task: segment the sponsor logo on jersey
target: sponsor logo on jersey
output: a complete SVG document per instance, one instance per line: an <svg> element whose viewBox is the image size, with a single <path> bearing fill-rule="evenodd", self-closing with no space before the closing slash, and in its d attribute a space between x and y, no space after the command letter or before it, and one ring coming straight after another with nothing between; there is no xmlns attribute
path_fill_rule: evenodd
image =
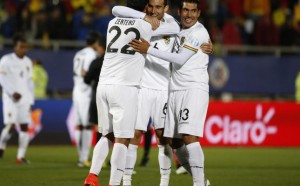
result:
<svg viewBox="0 0 300 186"><path fill-rule="evenodd" d="M180 45L184 45L183 44L185 40L185 37L181 37L180 40Z"/></svg>
<svg viewBox="0 0 300 186"><path fill-rule="evenodd" d="M170 44L170 36L164 36L163 39L166 45L167 43L167 45Z"/></svg>

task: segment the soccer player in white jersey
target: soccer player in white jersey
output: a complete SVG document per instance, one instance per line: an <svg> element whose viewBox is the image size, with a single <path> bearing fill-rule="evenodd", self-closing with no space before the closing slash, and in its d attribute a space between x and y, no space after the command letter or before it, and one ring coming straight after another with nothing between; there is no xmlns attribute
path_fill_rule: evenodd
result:
<svg viewBox="0 0 300 186"><path fill-rule="evenodd" d="M16 124L20 126L19 139L19 144L16 163L20 164L25 163L30 163L25 157L26 151L28 147L29 141L28 126L31 120L30 114L32 106L34 102L33 86L32 75L32 62L26 55L28 49L28 45L26 40L23 35L17 34L13 39L14 52L5 55L1 58L0 63L0 81L3 91L2 95L3 101L3 109L4 127L1 133L0 142L0 157L2 158L7 142L10 138Z"/></svg>
<svg viewBox="0 0 300 186"><path fill-rule="evenodd" d="M137 119L135 129L135 134L134 138L130 140L130 142L127 153L127 157L125 170L123 178L123 185L130 186L132 173L133 172L137 157L137 149L141 139L142 134L146 131L149 118L151 118L156 133L159 152L158 157L161 177L160 186L168 186L171 170L172 156L172 152L165 139L166 138L161 138L164 126L165 116L167 108L168 88L170 73L170 63L150 55L146 55L146 61L141 84L141 88L139 91L139 102ZM154 47L164 51L172 52L177 33L179 33L180 29L178 24L173 17L167 14L168 8L168 0L148 0L148 3L146 7L146 15L154 17L161 21L160 30L162 27L174 31L174 35L161 35L152 37L150 41L151 45ZM141 18L145 17L145 13L140 12L124 7L115 7L112 12L123 17L132 17Z"/></svg>
<svg viewBox="0 0 300 186"><path fill-rule="evenodd" d="M144 56L136 52L129 47L128 43L133 39L138 39L142 37L149 40L153 33L151 24L140 19L122 18L117 17L109 22L107 34L107 47L97 89L97 104L99 123L99 132L102 132L103 137L98 142L96 146L100 146L100 151L94 151L91 170L89 175L83 184L88 185L99 185L97 179L96 175L98 175L100 170L94 170L93 165L97 166L98 156L104 153L105 157L109 148L104 147L109 143L107 138L111 133L116 138L111 157L111 169L109 185L120 185L121 180L124 172L126 159L127 149L130 138L134 138L134 128L136 120L138 91L143 71L145 61ZM127 6L142 11L146 4L146 0L127 0ZM154 28L158 27L158 20L157 23Z"/></svg>
<svg viewBox="0 0 300 186"><path fill-rule="evenodd" d="M198 20L200 13L200 7L199 0L182 0L179 9L182 29L179 35L180 39L180 49L178 53L170 53L157 50L144 40L141 41L135 40L129 44L137 51L152 55L168 61L172 63L172 72L170 84L170 92L168 102L168 108L166 121L165 125L164 136L172 139L171 145L181 163L191 174L193 178L193 186L205 186L210 184L204 177L204 155L199 142L199 137L203 137L204 124L208 106L209 99L208 76L207 68L209 59L208 55L204 53L199 49L201 44L209 41L209 34L205 28Z"/></svg>
<svg viewBox="0 0 300 186"><path fill-rule="evenodd" d="M91 31L86 38L86 42L87 46L76 53L73 60L73 78L74 82L73 93L73 103L76 114L75 113L76 120L75 118L76 123L75 140L77 148L79 159L77 165L80 167L90 167L90 162L88 161L90 148L91 148L92 134L94 126L89 121L89 107L92 94L92 89L90 85L84 83L84 77L89 68L90 65L93 60L96 59L97 55L96 51L97 47L100 47L98 43L100 36L97 32Z"/></svg>

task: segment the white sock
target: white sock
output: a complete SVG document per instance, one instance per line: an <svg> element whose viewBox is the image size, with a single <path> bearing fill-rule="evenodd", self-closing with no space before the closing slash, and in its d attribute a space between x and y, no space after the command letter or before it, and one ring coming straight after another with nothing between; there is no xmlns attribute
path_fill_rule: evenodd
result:
<svg viewBox="0 0 300 186"><path fill-rule="evenodd" d="M137 151L138 147L137 145L129 144L127 152L125 168L125 171L123 177L123 186L130 186L131 184L131 178L134 168L137 158Z"/></svg>
<svg viewBox="0 0 300 186"><path fill-rule="evenodd" d="M181 146L180 148L174 149L175 155L176 153L177 158L182 166L191 174L191 170L188 159L189 155L189 151L188 153L187 149L185 145Z"/></svg>
<svg viewBox="0 0 300 186"><path fill-rule="evenodd" d="M99 140L94 148L93 153L92 162L90 170L90 173L97 175L100 173L102 166L109 152L110 147L112 143L109 139L105 137L101 137L101 139Z"/></svg>
<svg viewBox="0 0 300 186"><path fill-rule="evenodd" d="M161 179L160 182L160 186L168 186L169 184L169 180L171 171L171 167L172 153L169 146L167 145L158 145L159 150L158 157L159 164L160 168Z"/></svg>
<svg viewBox="0 0 300 186"><path fill-rule="evenodd" d="M79 159L80 163L81 162L83 161L82 154L82 150L81 152L82 146L82 139L81 141L82 137L82 130L80 130L76 129L74 135L76 146Z"/></svg>
<svg viewBox="0 0 300 186"><path fill-rule="evenodd" d="M111 157L111 169L109 185L120 185L122 177L124 173L126 161L127 147L123 144L119 143L115 143L113 149Z"/></svg>
<svg viewBox="0 0 300 186"><path fill-rule="evenodd" d="M29 143L29 136L28 132L26 132L20 131L19 134L19 145L17 155L17 159L25 158L25 154Z"/></svg>
<svg viewBox="0 0 300 186"><path fill-rule="evenodd" d="M189 153L189 163L191 168L193 180L193 186L204 186L204 154L201 147L199 142L195 142L186 146L187 149Z"/></svg>
<svg viewBox="0 0 300 186"><path fill-rule="evenodd" d="M84 161L88 161L89 159L89 154L91 146L93 131L91 130L86 130L86 129L82 131L82 143L81 141L82 146L81 151L82 159L83 163Z"/></svg>
<svg viewBox="0 0 300 186"><path fill-rule="evenodd" d="M9 132L10 128L11 127L7 125L7 126L4 127L1 133L0 142L0 149L4 149L2 150L6 149L7 143L10 138L11 138L11 134Z"/></svg>

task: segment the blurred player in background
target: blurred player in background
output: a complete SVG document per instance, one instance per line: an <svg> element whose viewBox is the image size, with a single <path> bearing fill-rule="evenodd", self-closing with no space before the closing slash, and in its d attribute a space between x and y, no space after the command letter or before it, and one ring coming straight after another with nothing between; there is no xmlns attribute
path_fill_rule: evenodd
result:
<svg viewBox="0 0 300 186"><path fill-rule="evenodd" d="M171 53L159 50L142 39L142 41L135 40L129 44L134 47L136 51L152 55L168 61L172 63L172 72L170 84L170 92L168 102L167 116L165 125L164 136L172 139L172 146L179 160L186 169L193 176L193 186L205 186L210 184L204 177L204 154L199 142L199 137L203 136L204 123L207 111L209 99L208 76L207 68L209 59L208 55L199 50L201 44L209 42L209 34L203 25L197 21L201 13L199 0L182 0L179 9L182 29L179 35L180 39L180 47L178 53Z"/></svg>
<svg viewBox="0 0 300 186"><path fill-rule="evenodd" d="M2 158L5 149L8 141L9 140L16 125L18 124L20 128L19 137L19 144L16 163L20 164L25 163L30 163L25 157L26 151L28 147L29 141L28 125L31 121L30 111L31 113L31 107L34 103L33 85L32 76L32 61L26 56L28 48L28 44L24 36L18 33L13 39L14 52L3 56L0 61L0 81L3 91L3 109L4 127L1 133L0 142L0 158Z"/></svg>
<svg viewBox="0 0 300 186"><path fill-rule="evenodd" d="M92 96L92 89L90 85L84 83L84 77L86 74L92 61L98 56L96 51L99 47L98 40L100 36L97 32L92 31L87 35L86 42L87 46L81 50L76 53L73 62L74 85L73 90L73 104L75 109L76 123L75 139L79 158L78 163L78 167L90 167L89 157L89 153L91 146L93 131L94 126L89 122L89 109Z"/></svg>
<svg viewBox="0 0 300 186"><path fill-rule="evenodd" d="M85 76L84 77L84 82L92 86L92 96L89 109L89 122L95 126L99 125L98 124L98 115L96 103L96 92L99 79L99 77L103 62L106 48L106 41L105 37L99 37L98 41L99 46L97 49L97 55L98 55L96 59L92 61L92 62ZM99 138L100 140L101 134L102 133L97 133L97 142Z"/></svg>

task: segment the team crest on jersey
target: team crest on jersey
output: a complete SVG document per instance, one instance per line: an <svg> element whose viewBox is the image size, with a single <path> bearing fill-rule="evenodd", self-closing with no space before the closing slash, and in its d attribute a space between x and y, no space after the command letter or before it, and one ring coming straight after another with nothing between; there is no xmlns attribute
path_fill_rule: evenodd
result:
<svg viewBox="0 0 300 186"><path fill-rule="evenodd" d="M180 40L180 45L182 45L184 43L185 39L185 37L181 37Z"/></svg>
<svg viewBox="0 0 300 186"><path fill-rule="evenodd" d="M167 43L167 46L170 42L170 36L164 36L163 38L166 45Z"/></svg>

